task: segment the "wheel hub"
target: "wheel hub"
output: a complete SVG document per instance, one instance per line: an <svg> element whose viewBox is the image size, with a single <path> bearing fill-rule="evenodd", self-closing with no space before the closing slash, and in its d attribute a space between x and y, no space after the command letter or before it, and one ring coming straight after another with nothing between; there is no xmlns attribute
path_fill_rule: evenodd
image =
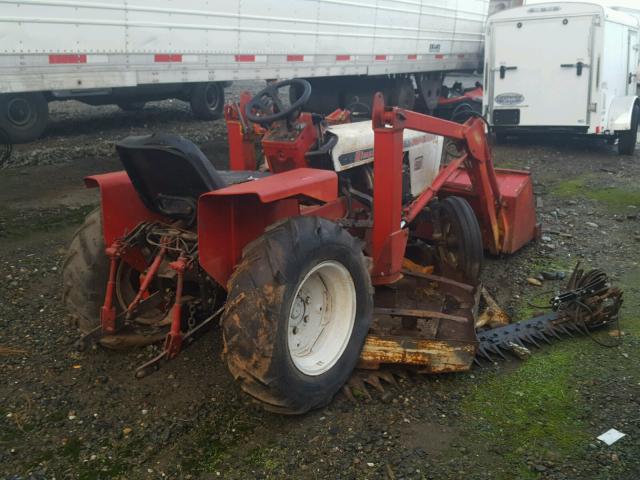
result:
<svg viewBox="0 0 640 480"><path fill-rule="evenodd" d="M333 261L326 261L315 266L305 277L299 285L291 307L287 330L289 353L296 368L306 375L320 375L334 366L344 352L352 333L356 311L354 283L348 270L340 263Z"/></svg>
<svg viewBox="0 0 640 480"><path fill-rule="evenodd" d="M30 105L25 99L21 98L13 98L8 102L7 111L7 117L10 122L17 126L25 126L29 122L32 115L32 111Z"/></svg>

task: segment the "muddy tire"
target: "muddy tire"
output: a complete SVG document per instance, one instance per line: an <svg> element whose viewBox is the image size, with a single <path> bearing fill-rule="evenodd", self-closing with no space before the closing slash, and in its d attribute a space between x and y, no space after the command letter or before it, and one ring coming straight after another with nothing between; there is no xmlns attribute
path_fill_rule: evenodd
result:
<svg viewBox="0 0 640 480"><path fill-rule="evenodd" d="M631 126L630 130L621 132L619 134L618 151L620 155L633 155L634 153L637 141L637 132L640 119L640 107L636 104L633 108L631 122Z"/></svg>
<svg viewBox="0 0 640 480"><path fill-rule="evenodd" d="M76 326L84 333L88 332L98 326L100 322L99 315L100 309L103 304L108 277L109 261L105 253L101 216L101 212L98 208L87 216L83 225L76 231L70 245L63 267L63 300Z"/></svg>
<svg viewBox="0 0 640 480"><path fill-rule="evenodd" d="M203 83L195 85L191 93L190 102L191 110L196 118L202 120L216 120L222 116L224 104L224 88L220 83Z"/></svg>
<svg viewBox="0 0 640 480"><path fill-rule="evenodd" d="M0 129L4 130L12 143L25 143L33 141L39 138L44 131L48 123L49 115L48 103L42 92L30 92L26 93L6 94L0 95Z"/></svg>
<svg viewBox="0 0 640 480"><path fill-rule="evenodd" d="M373 307L373 292L367 266L358 241L338 225L319 217L294 217L271 229L244 249L242 259L228 283L228 297L222 321L225 348L223 355L233 376L245 392L262 403L267 410L285 414L301 414L328 404L348 378L358 362L360 352L369 329Z"/></svg>
<svg viewBox="0 0 640 480"><path fill-rule="evenodd" d="M446 198L439 203L441 228L443 236L442 240L438 242L438 261L440 273L471 284L479 283L482 268L483 256L482 234L475 214L469 203L461 197L452 196Z"/></svg>

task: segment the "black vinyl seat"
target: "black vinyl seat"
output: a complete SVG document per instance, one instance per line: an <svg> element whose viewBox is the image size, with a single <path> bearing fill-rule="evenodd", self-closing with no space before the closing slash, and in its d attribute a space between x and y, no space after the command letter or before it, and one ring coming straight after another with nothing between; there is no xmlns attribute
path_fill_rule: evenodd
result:
<svg viewBox="0 0 640 480"><path fill-rule="evenodd" d="M247 171L218 171L200 149L192 142L180 136L167 134L153 134L142 136L130 136L116 144L116 149L123 165L133 185L146 207L157 213L178 219L193 220L195 216L197 200L204 193L269 175L269 172Z"/></svg>

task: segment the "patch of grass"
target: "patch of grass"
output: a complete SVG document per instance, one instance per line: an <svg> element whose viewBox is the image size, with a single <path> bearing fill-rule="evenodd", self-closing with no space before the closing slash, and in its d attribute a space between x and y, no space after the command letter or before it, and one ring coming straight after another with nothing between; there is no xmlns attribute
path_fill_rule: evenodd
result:
<svg viewBox="0 0 640 480"><path fill-rule="evenodd" d="M631 205L640 205L640 190L615 187L602 187L597 185L593 175L583 175L576 178L558 183L552 190L553 193L561 197L568 198L585 198L597 201L604 204L611 209L619 209Z"/></svg>
<svg viewBox="0 0 640 480"><path fill-rule="evenodd" d="M212 473L221 468L228 459L237 457L241 440L247 434L253 432L258 421L250 415L243 416L236 412L229 412L222 415L218 414L205 422L194 433L189 451L184 457L182 464L185 471L193 474ZM258 462L257 452L249 453L249 457Z"/></svg>
<svg viewBox="0 0 640 480"><path fill-rule="evenodd" d="M479 436L478 440L501 453L504 465L509 468L509 474L501 478L536 478L524 460L525 452L553 452L560 455L571 455L584 445L586 438L579 416L577 396L571 382L574 365L574 356L580 347L576 341L568 342L561 348L550 350L548 354L536 354L513 373L491 376L488 380L474 385L472 392L464 401L463 408L469 417L474 419L474 429Z"/></svg>
<svg viewBox="0 0 640 480"><path fill-rule="evenodd" d="M62 447L61 452L62 455L76 461L79 459L82 448L82 442L78 438L74 437L69 439L66 444Z"/></svg>
<svg viewBox="0 0 640 480"><path fill-rule="evenodd" d="M637 337L640 337L640 268L634 268L623 275L619 283L624 292L623 296L624 302L622 309L621 329ZM614 282L616 285L618 282Z"/></svg>
<svg viewBox="0 0 640 480"><path fill-rule="evenodd" d="M542 287L531 286L526 292L515 307L513 321L517 321L526 320L540 313L542 309L532 305L546 305L549 299L554 295L544 292L549 292L549 290L562 289L566 283L574 268L575 264L572 259L564 258L561 259L555 258L534 257L527 263L528 275L535 278L540 272L545 271L553 272L558 271L564 272L566 276L565 279L558 281L546 281Z"/></svg>
<svg viewBox="0 0 640 480"><path fill-rule="evenodd" d="M264 470L268 472L272 472L278 468L280 468L278 462L272 458L271 449L262 447L255 447L249 451L245 458L246 463L258 469Z"/></svg>

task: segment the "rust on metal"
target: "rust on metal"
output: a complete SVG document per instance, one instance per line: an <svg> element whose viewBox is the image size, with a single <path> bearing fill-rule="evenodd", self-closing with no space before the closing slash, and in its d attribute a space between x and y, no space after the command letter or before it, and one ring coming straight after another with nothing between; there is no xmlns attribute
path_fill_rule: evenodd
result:
<svg viewBox="0 0 640 480"><path fill-rule="evenodd" d="M398 308L375 308L374 314L386 315L402 317L410 317L426 319L442 319L449 320L460 323L464 323L468 322L468 318L449 314L438 311L414 309Z"/></svg>
<svg viewBox="0 0 640 480"><path fill-rule="evenodd" d="M360 356L359 368L372 369L378 368L384 364L400 364L418 367L421 372L436 373L455 372L468 370L474 359L476 346L474 342L459 342L447 340L424 339L406 336L399 336L384 338L373 335L369 335L366 340Z"/></svg>
<svg viewBox="0 0 640 480"><path fill-rule="evenodd" d="M359 368L377 369L384 365L403 365L425 373L436 373L465 371L471 367L476 353L477 344L474 326L479 296L475 287L428 273L404 270L405 277L394 285L376 288L374 319L360 356Z"/></svg>
<svg viewBox="0 0 640 480"><path fill-rule="evenodd" d="M481 294L482 298L486 304L486 307L477 319L475 326L479 328L487 326L491 328L507 325L511 323L511 319L507 313L501 308L493 297L492 297L484 286L481 289Z"/></svg>

